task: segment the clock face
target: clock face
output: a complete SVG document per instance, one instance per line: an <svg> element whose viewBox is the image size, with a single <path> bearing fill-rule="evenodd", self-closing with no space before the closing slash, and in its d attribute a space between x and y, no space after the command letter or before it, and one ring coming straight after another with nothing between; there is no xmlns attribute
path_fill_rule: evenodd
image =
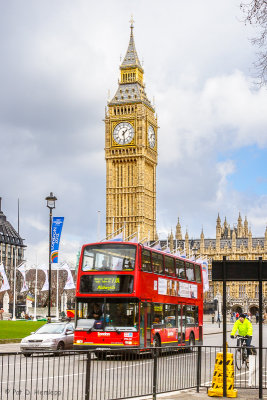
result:
<svg viewBox="0 0 267 400"><path fill-rule="evenodd" d="M155 133L154 128L150 125L148 129L148 138L149 146L152 148L156 147L155 146Z"/></svg>
<svg viewBox="0 0 267 400"><path fill-rule="evenodd" d="M116 142L117 143L123 145L127 144L131 142L134 136L134 129L132 125L130 123L126 122L122 122L117 125L116 126L113 132L113 137Z"/></svg>

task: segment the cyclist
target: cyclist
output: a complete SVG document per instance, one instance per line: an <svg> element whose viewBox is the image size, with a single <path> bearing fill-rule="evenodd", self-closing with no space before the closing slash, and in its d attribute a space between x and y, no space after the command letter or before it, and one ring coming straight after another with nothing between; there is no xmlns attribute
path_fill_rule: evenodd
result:
<svg viewBox="0 0 267 400"><path fill-rule="evenodd" d="M241 313L239 317L235 323L234 322L233 328L231 334L231 338L234 338L237 331L238 331L238 335L241 336L245 339L246 342L247 352L249 356L251 353L249 349L252 339L253 330L252 323L247 319L245 314Z"/></svg>

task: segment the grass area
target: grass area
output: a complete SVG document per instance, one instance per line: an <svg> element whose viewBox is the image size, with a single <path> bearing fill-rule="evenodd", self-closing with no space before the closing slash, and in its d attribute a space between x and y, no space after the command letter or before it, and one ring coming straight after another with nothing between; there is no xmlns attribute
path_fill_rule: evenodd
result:
<svg viewBox="0 0 267 400"><path fill-rule="evenodd" d="M0 340L3 339L8 339L23 338L27 336L32 332L37 330L40 327L46 323L46 321L30 321L24 320L14 321L10 321L2 320L4 321L0 321Z"/></svg>

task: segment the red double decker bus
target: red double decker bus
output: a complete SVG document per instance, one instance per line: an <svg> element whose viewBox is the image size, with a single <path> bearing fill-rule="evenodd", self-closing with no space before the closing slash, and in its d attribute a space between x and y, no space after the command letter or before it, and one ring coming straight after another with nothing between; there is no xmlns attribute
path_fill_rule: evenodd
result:
<svg viewBox="0 0 267 400"><path fill-rule="evenodd" d="M120 348L137 348L144 350L150 346L160 347L188 345L192 346L196 343L202 343L203 327L203 286L201 265L167 253L137 243L123 242L100 242L82 246L77 279L75 315L76 319L76 326L74 338L74 348L93 349L98 350Z"/></svg>

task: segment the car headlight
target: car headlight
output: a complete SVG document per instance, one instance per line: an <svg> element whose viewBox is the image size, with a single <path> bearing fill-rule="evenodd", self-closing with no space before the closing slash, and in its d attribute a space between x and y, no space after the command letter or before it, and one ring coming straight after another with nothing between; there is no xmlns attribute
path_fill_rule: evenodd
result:
<svg viewBox="0 0 267 400"><path fill-rule="evenodd" d="M24 337L21 341L21 343L27 343L29 341L25 338Z"/></svg>
<svg viewBox="0 0 267 400"><path fill-rule="evenodd" d="M49 343L54 344L52 343L57 343L57 339L49 339L51 338L43 340L43 343Z"/></svg>

